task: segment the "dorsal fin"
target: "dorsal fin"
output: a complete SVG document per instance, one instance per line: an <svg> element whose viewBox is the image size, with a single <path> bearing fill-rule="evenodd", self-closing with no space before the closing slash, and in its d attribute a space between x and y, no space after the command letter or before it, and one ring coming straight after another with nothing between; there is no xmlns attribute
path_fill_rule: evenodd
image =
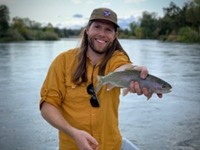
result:
<svg viewBox="0 0 200 150"><path fill-rule="evenodd" d="M131 67L124 69L127 70L135 70L134 67L135 66L129 66Z"/></svg>
<svg viewBox="0 0 200 150"><path fill-rule="evenodd" d="M123 65L116 69L114 72L123 71L127 69L128 68L132 68L134 66L131 64L127 64Z"/></svg>

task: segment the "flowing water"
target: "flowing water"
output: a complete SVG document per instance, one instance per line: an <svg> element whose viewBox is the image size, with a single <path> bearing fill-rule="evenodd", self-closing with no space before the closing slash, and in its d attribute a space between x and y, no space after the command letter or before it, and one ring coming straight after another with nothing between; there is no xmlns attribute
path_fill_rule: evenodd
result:
<svg viewBox="0 0 200 150"><path fill-rule="evenodd" d="M171 93L167 94L160 100L155 94L148 102L144 96L138 96L135 94L130 94L125 97L121 96L121 101L119 111L119 123L122 135L130 140L142 150L200 150L200 77L200 45L196 44L169 43L151 40L120 40L122 45L129 55L132 61L138 65L143 65L147 67L150 73L162 78L171 84L173 88ZM77 39L63 39L59 41L36 41L13 43L0 43L0 144L1 150L54 150L58 147L57 130L53 128L40 116L39 105L39 97L40 88L45 77L49 66L54 58L61 52L77 46Z"/></svg>

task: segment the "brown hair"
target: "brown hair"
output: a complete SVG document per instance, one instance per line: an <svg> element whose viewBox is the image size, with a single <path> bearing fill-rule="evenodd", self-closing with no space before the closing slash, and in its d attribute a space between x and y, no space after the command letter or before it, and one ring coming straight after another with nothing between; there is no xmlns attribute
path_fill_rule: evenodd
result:
<svg viewBox="0 0 200 150"><path fill-rule="evenodd" d="M87 68L86 64L87 58L88 40L88 36L86 32L86 30L93 22L94 21L89 21L88 25L84 28L81 34L81 41L78 56L77 54L78 60L78 64L75 69L74 71L72 80L75 84L80 85L80 84L88 81L87 76ZM118 50L123 52L128 58L129 60L129 57L127 53L124 50L119 42L117 38L115 38L109 51L107 51L104 59L100 65L99 72L98 74L101 75L105 75L105 71L106 65L108 61L112 56L114 52L114 51ZM117 33L117 26L115 26L115 30Z"/></svg>

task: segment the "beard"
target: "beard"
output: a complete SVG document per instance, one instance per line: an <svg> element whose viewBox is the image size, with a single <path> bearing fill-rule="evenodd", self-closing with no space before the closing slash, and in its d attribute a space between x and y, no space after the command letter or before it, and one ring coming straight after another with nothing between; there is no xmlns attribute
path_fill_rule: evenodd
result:
<svg viewBox="0 0 200 150"><path fill-rule="evenodd" d="M88 37L88 44L94 53L95 52L97 54L101 55L106 53L111 47L113 43L111 42L110 42L101 50L96 49L94 43L94 42L91 37Z"/></svg>

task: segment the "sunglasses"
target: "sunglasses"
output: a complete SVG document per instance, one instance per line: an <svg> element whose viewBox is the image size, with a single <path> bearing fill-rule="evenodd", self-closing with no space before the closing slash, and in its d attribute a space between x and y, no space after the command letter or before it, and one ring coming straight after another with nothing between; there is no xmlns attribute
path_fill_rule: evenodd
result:
<svg viewBox="0 0 200 150"><path fill-rule="evenodd" d="M87 86L87 90L88 94L92 95L91 99L90 100L91 106L96 107L100 107L98 99L95 92L93 84L91 82L91 84Z"/></svg>

